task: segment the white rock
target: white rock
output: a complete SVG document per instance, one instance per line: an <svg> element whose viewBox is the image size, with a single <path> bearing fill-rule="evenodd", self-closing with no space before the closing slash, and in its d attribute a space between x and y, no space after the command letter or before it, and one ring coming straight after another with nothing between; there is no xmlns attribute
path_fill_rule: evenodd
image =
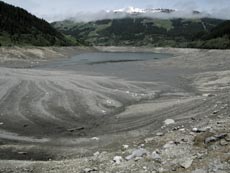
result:
<svg viewBox="0 0 230 173"><path fill-rule="evenodd" d="M99 156L100 154L100 152L98 151L93 154L95 156Z"/></svg>
<svg viewBox="0 0 230 173"><path fill-rule="evenodd" d="M123 149L128 149L129 147L129 145L122 145Z"/></svg>
<svg viewBox="0 0 230 173"><path fill-rule="evenodd" d="M184 160L180 163L181 167L185 168L185 169L189 168L192 164L193 163L193 159L192 158L188 158Z"/></svg>
<svg viewBox="0 0 230 173"><path fill-rule="evenodd" d="M161 160L161 156L155 151L153 153L152 151L151 158L154 160L160 161Z"/></svg>
<svg viewBox="0 0 230 173"><path fill-rule="evenodd" d="M3 125L5 123L1 122L0 121L0 125Z"/></svg>
<svg viewBox="0 0 230 173"><path fill-rule="evenodd" d="M136 150L134 150L131 155L130 155L125 158L126 160L130 160L137 157L143 157L144 155L148 155L149 152L146 150L142 148Z"/></svg>
<svg viewBox="0 0 230 173"><path fill-rule="evenodd" d="M108 103L106 104L112 104L112 101L110 100L105 101Z"/></svg>
<svg viewBox="0 0 230 173"><path fill-rule="evenodd" d="M176 122L172 119L167 119L164 121L165 125L175 124L174 123Z"/></svg>
<svg viewBox="0 0 230 173"><path fill-rule="evenodd" d="M120 156L115 156L113 159L114 163L116 164L120 164L122 162L123 158Z"/></svg>
<svg viewBox="0 0 230 173"><path fill-rule="evenodd" d="M155 134L157 135L155 136L163 136L164 134L165 133L159 132Z"/></svg>
<svg viewBox="0 0 230 173"><path fill-rule="evenodd" d="M95 140L99 140L99 138L97 137L93 137L90 139Z"/></svg>
<svg viewBox="0 0 230 173"><path fill-rule="evenodd" d="M193 132L197 132L198 130L198 128L193 128L192 130Z"/></svg>
<svg viewBox="0 0 230 173"><path fill-rule="evenodd" d="M153 137L150 138L148 138L144 139L145 143L149 143L155 140L154 139Z"/></svg>
<svg viewBox="0 0 230 173"><path fill-rule="evenodd" d="M95 168L86 168L82 171L85 173L89 173L97 171L98 170L95 166Z"/></svg>
<svg viewBox="0 0 230 173"><path fill-rule="evenodd" d="M211 97L216 95L209 93L205 93L201 96L207 97Z"/></svg>
<svg viewBox="0 0 230 173"><path fill-rule="evenodd" d="M199 128L193 128L192 131L197 133L204 132L211 129L211 127L205 127L203 128L197 129Z"/></svg>
<svg viewBox="0 0 230 173"><path fill-rule="evenodd" d="M185 131L185 128L181 128L181 129L178 130L180 131Z"/></svg>
<svg viewBox="0 0 230 173"><path fill-rule="evenodd" d="M90 168L86 168L82 171L84 171L84 173L88 173L92 171L92 169Z"/></svg>
<svg viewBox="0 0 230 173"><path fill-rule="evenodd" d="M144 144L142 144L141 143L140 148L142 148L146 145Z"/></svg>
<svg viewBox="0 0 230 173"><path fill-rule="evenodd" d="M175 146L175 142L171 141L170 141L164 145L163 148L165 149L170 148Z"/></svg>

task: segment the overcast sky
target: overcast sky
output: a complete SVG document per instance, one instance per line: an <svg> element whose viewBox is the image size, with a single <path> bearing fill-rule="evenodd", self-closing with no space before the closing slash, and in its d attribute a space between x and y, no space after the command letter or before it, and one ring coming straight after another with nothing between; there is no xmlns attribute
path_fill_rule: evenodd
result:
<svg viewBox="0 0 230 173"><path fill-rule="evenodd" d="M123 8L127 7L132 6L139 8L171 8L181 10L197 10L209 13L218 18L230 19L230 0L2 0L10 4L16 5L21 7L36 15L49 21L56 21L75 16L80 13L83 14L91 13L95 13L102 10L110 10Z"/></svg>

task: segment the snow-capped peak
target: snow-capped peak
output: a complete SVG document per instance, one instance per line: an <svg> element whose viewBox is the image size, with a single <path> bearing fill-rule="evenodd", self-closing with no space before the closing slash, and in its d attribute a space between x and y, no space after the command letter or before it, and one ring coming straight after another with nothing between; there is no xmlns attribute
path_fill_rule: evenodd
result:
<svg viewBox="0 0 230 173"><path fill-rule="evenodd" d="M137 8L131 6L127 8L124 8L120 9L109 11L106 12L120 13L135 14L151 13L171 13L176 11L175 9L171 9L155 8L149 8L145 9Z"/></svg>
<svg viewBox="0 0 230 173"><path fill-rule="evenodd" d="M112 11L115 13L126 13L130 14L135 13L144 13L145 12L144 9L137 8L133 7L129 6L131 7L114 10Z"/></svg>

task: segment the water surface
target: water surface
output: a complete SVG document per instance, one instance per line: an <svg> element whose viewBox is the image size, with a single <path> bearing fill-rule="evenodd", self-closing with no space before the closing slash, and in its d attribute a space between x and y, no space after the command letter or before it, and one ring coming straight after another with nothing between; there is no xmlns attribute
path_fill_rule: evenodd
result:
<svg viewBox="0 0 230 173"><path fill-rule="evenodd" d="M157 53L145 52L114 52L110 53L104 52L96 52L92 53L85 53L74 56L71 58L53 61L49 62L36 68L44 68L60 70L73 70L80 74L94 75L113 76L130 80L149 81L157 78L161 79L161 75L164 75L164 72L167 76L171 73L164 71L160 72L160 75L155 75L160 71L155 71L156 69L150 68L145 64L149 62L160 61L164 59L172 57L172 55L168 54Z"/></svg>

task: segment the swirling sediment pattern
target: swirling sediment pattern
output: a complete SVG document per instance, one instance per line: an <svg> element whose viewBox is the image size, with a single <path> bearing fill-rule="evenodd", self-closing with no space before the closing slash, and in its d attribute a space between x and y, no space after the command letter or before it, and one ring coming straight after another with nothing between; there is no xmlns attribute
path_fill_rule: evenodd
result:
<svg viewBox="0 0 230 173"><path fill-rule="evenodd" d="M0 68L0 122L4 123L0 127L1 130L16 133L20 135L42 137L74 135L70 131L76 131L78 135L87 135L94 132L100 131L100 127L109 122L115 121L116 117L115 115L121 113L125 108L128 105L136 103L144 99L153 99L155 96L155 92L136 84L119 79L103 77L79 75L74 72L25 69L18 69ZM104 133L102 129L100 133Z"/></svg>

